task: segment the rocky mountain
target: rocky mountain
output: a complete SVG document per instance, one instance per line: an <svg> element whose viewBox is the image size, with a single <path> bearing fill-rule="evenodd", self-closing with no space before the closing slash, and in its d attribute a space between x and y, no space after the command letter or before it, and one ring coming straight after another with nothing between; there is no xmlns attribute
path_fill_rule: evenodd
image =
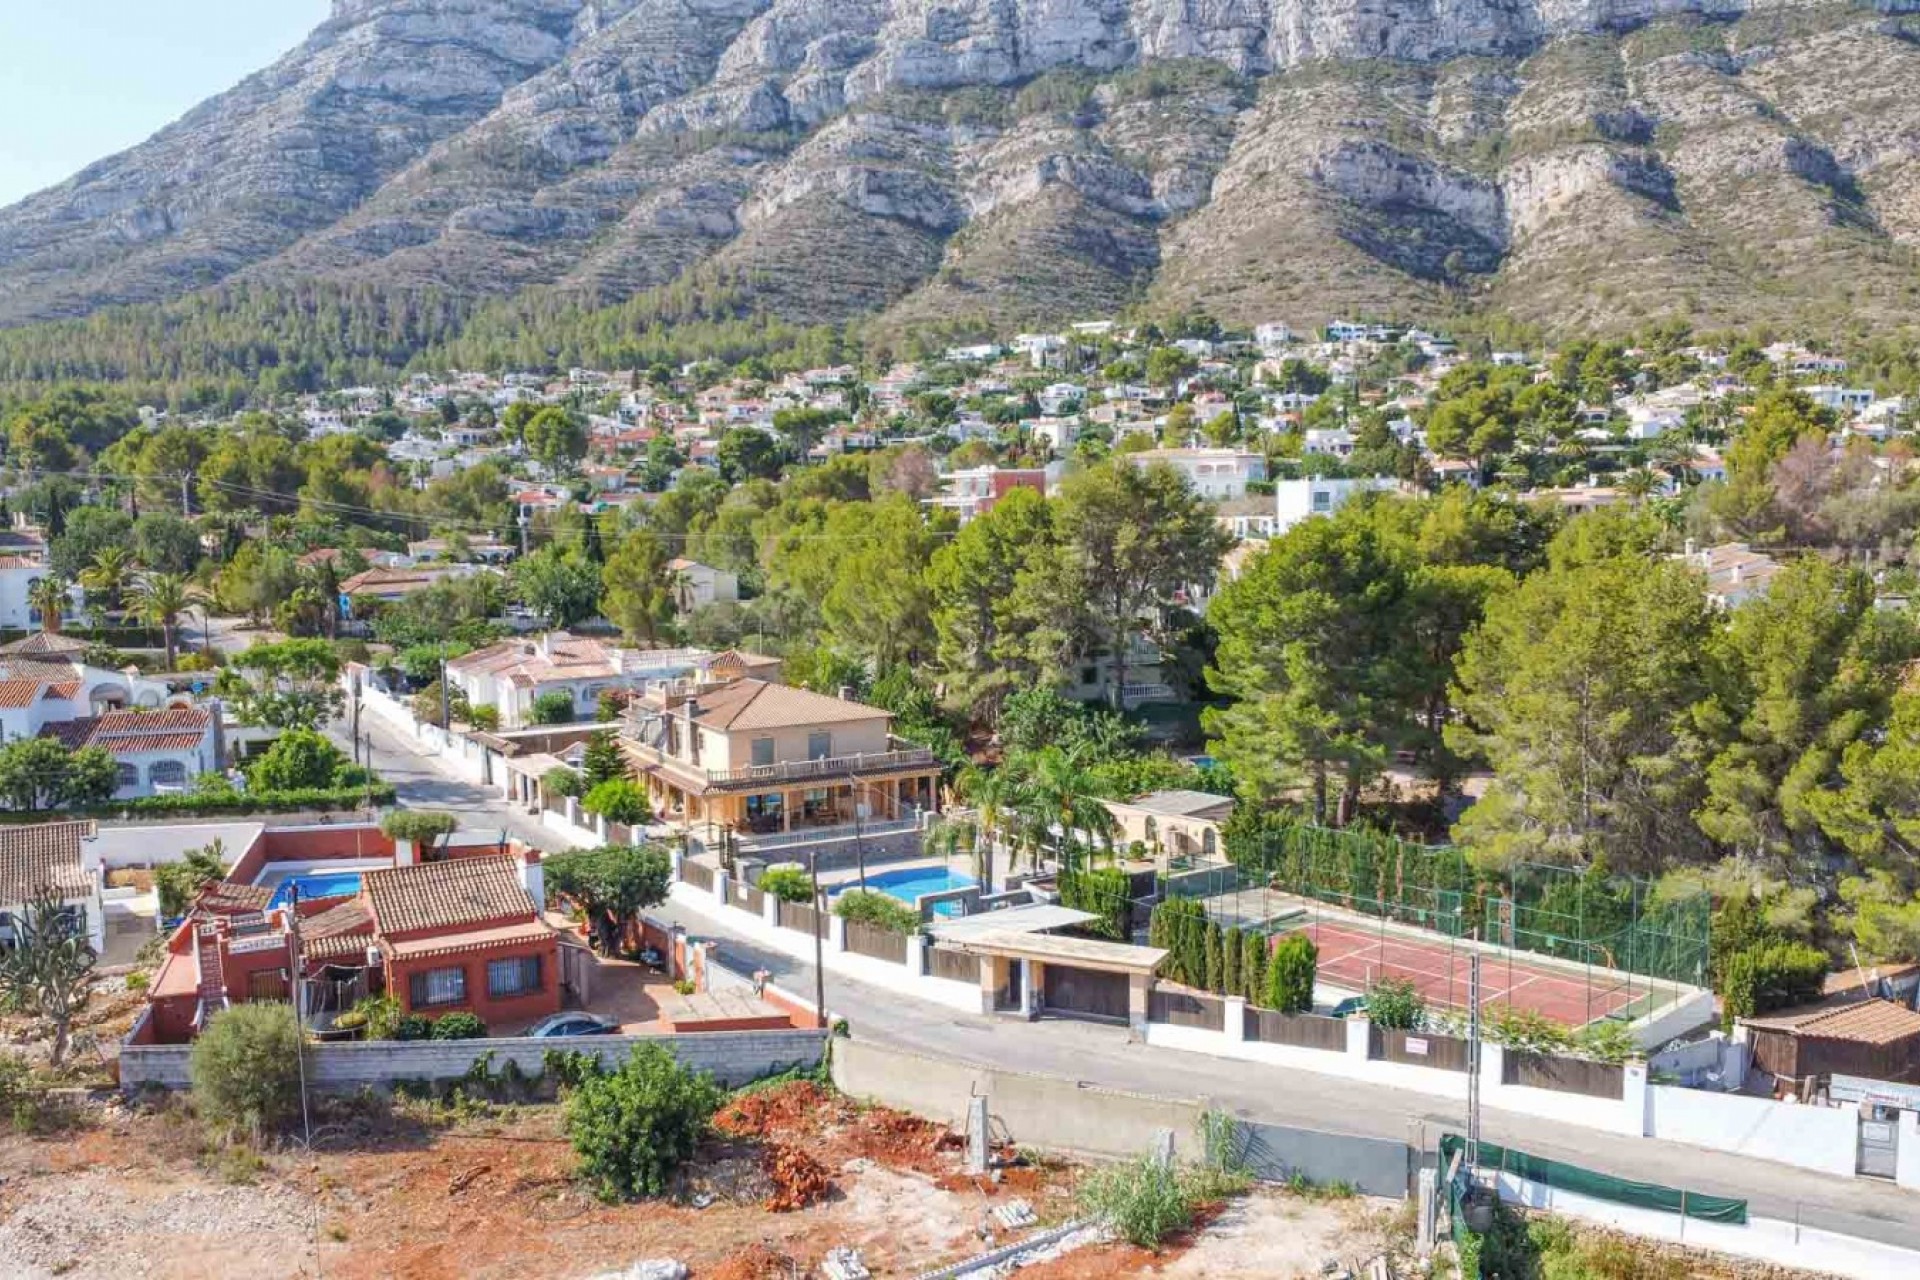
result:
<svg viewBox="0 0 1920 1280"><path fill-rule="evenodd" d="M501 297L539 288L602 304L669 290L810 323L876 315L884 325L1011 323L1111 310L1142 298L1240 320L1316 323L1337 312L1434 316L1490 308L1561 330L1618 327L1677 312L1704 324L1813 319L1900 320L1920 293L1920 0L1889 0L1873 8L1798 0L336 0L333 16L285 58L134 148L0 213L0 325L81 315L107 304L167 300L214 283L323 280Z"/></svg>

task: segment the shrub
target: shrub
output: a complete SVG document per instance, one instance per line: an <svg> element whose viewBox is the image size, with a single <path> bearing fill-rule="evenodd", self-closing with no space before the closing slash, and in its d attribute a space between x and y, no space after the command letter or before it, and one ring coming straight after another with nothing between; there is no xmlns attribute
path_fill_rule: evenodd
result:
<svg viewBox="0 0 1920 1280"><path fill-rule="evenodd" d="M299 1113L302 1056L306 1041L290 1004L257 1002L231 1006L215 1013L193 1045L189 1062L194 1101L201 1118L225 1132L254 1138L278 1130Z"/></svg>
<svg viewBox="0 0 1920 1280"><path fill-rule="evenodd" d="M1125 942L1131 938L1130 919L1131 915L1130 880L1126 873L1113 867L1080 871L1064 869L1057 878L1061 904L1067 907L1090 912L1099 917L1083 926L1090 932L1111 940Z"/></svg>
<svg viewBox="0 0 1920 1280"><path fill-rule="evenodd" d="M414 845L422 860L431 861L438 856L441 843L457 829L458 820L452 813L414 809L401 809L389 813L382 819L381 828L384 835L396 841L406 841Z"/></svg>
<svg viewBox="0 0 1920 1280"><path fill-rule="evenodd" d="M538 695L534 700L530 709L531 722L537 725L571 724L575 718L575 706L572 694L556 690Z"/></svg>
<svg viewBox="0 0 1920 1280"><path fill-rule="evenodd" d="M430 1038L436 1041L482 1039L487 1037L489 1031L482 1019L470 1012L454 1012L443 1016L432 1022Z"/></svg>
<svg viewBox="0 0 1920 1280"><path fill-rule="evenodd" d="M1426 1020L1426 1004L1411 982L1397 979L1381 979L1366 996L1366 1009L1369 1020L1375 1025L1390 1030L1414 1031L1420 1028Z"/></svg>
<svg viewBox="0 0 1920 1280"><path fill-rule="evenodd" d="M294 728L287 731L253 762L248 771L251 786L262 791L288 791L339 786L341 769L350 763L346 755L318 732L307 728Z"/></svg>
<svg viewBox="0 0 1920 1280"><path fill-rule="evenodd" d="M1240 928L1236 926L1226 930L1222 943L1223 983L1221 990L1226 994L1238 996L1243 993L1244 987L1241 977L1242 966L1245 952L1245 938Z"/></svg>
<svg viewBox="0 0 1920 1280"><path fill-rule="evenodd" d="M1265 1001L1268 1007L1284 1013L1303 1013L1311 1010L1317 970L1317 948L1311 939L1303 934L1295 933L1282 938L1275 946L1268 966Z"/></svg>
<svg viewBox="0 0 1920 1280"><path fill-rule="evenodd" d="M1217 993L1224 993L1224 976L1223 933L1217 922L1208 921L1204 935L1204 959L1205 989Z"/></svg>
<svg viewBox="0 0 1920 1280"><path fill-rule="evenodd" d="M922 922L919 911L882 892L853 889L842 892L834 900L833 913L847 921L861 923L904 935L918 932Z"/></svg>
<svg viewBox="0 0 1920 1280"><path fill-rule="evenodd" d="M618 744L616 734L608 729L593 733L587 742L582 755L582 770L589 788L608 781L628 778L630 773L628 763Z"/></svg>
<svg viewBox="0 0 1920 1280"><path fill-rule="evenodd" d="M1638 1055L1641 1050L1638 1042L1627 1023L1609 1019L1587 1025L1574 1034L1572 1048L1578 1055L1599 1062L1618 1065Z"/></svg>
<svg viewBox="0 0 1920 1280"><path fill-rule="evenodd" d="M1829 964L1828 956L1816 947L1800 942L1780 940L1761 943L1727 957L1722 982L1723 1015L1729 1027L1735 1019L1809 1002L1819 996Z"/></svg>
<svg viewBox="0 0 1920 1280"><path fill-rule="evenodd" d="M1486 1040L1523 1051L1550 1054L1567 1052L1572 1046L1573 1038L1568 1029L1535 1011L1508 1006L1487 1010L1483 1012L1482 1035Z"/></svg>
<svg viewBox="0 0 1920 1280"><path fill-rule="evenodd" d="M610 1201L665 1194L677 1169L693 1156L725 1094L709 1074L684 1068L664 1045L639 1045L617 1071L583 1077L565 1100L564 1128L580 1160L581 1169L602 1199Z"/></svg>
<svg viewBox="0 0 1920 1280"><path fill-rule="evenodd" d="M161 917L170 920L184 915L204 886L221 878L224 873L224 846L217 840L207 846L188 850L181 861L163 864L155 870L154 881Z"/></svg>
<svg viewBox="0 0 1920 1280"><path fill-rule="evenodd" d="M363 1030L367 1040L388 1040L396 1038L396 1029L404 1013L397 999L389 995L364 997L334 1020L333 1027L339 1030Z"/></svg>
<svg viewBox="0 0 1920 1280"><path fill-rule="evenodd" d="M652 814L645 789L639 783L623 778L602 781L585 794L581 806L586 812L603 818L607 821L628 826L636 826L650 821Z"/></svg>
<svg viewBox="0 0 1920 1280"><path fill-rule="evenodd" d="M1203 986L1205 979L1204 940L1207 922L1204 906L1192 899L1176 898L1163 901L1155 907L1149 922L1149 944L1169 951L1169 976L1178 982L1195 987Z"/></svg>
<svg viewBox="0 0 1920 1280"><path fill-rule="evenodd" d="M579 772L566 766L557 766L548 770L542 776L542 784L548 795L560 798L577 798L585 793L585 780Z"/></svg>
<svg viewBox="0 0 1920 1280"><path fill-rule="evenodd" d="M120 818L131 816L181 817L283 813L306 811L343 811L394 804L397 794L392 784L383 781L352 785L282 791L253 790L223 794L183 793L142 797L98 804L69 806L61 812L67 818L87 817ZM45 821L45 812L0 808L0 823L14 824Z"/></svg>
<svg viewBox="0 0 1920 1280"><path fill-rule="evenodd" d="M1242 1188L1245 1176L1207 1169L1184 1171L1147 1156L1126 1163L1098 1169L1084 1180L1078 1193L1083 1212L1103 1222L1128 1241L1141 1248L1156 1248L1166 1237L1190 1226L1199 1203Z"/></svg>
<svg viewBox="0 0 1920 1280"><path fill-rule="evenodd" d="M466 718L471 728L483 732L496 732L500 726L500 715L497 706L491 705L469 706Z"/></svg>
<svg viewBox="0 0 1920 1280"><path fill-rule="evenodd" d="M408 1013L401 1016L394 1026L392 1039L399 1041L422 1041L434 1038L434 1023L432 1019L418 1013Z"/></svg>
<svg viewBox="0 0 1920 1280"><path fill-rule="evenodd" d="M757 885L762 891L782 901L792 903L810 903L813 898L812 880L806 872L797 867L781 866L764 870Z"/></svg>
<svg viewBox="0 0 1920 1280"><path fill-rule="evenodd" d="M1257 1004L1263 999L1266 989L1266 974L1269 958L1268 941L1265 936L1257 933L1248 933L1243 937L1240 975L1241 985L1238 993Z"/></svg>

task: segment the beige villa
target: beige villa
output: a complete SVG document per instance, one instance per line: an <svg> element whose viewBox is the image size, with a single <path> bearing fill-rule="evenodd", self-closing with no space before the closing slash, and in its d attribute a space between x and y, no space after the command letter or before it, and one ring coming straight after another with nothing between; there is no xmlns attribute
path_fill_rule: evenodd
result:
<svg viewBox="0 0 1920 1280"><path fill-rule="evenodd" d="M932 752L891 736L892 713L860 703L749 676L718 683L656 689L629 706L621 741L661 820L683 829L760 836L850 825L857 820L879 823L909 819L937 807L940 764Z"/></svg>
<svg viewBox="0 0 1920 1280"><path fill-rule="evenodd" d="M1199 858L1206 861L1224 855L1224 826L1234 810L1233 798L1188 790L1170 790L1147 794L1127 801L1105 801L1105 807L1113 814L1117 826L1115 838L1124 847L1139 843L1155 861L1164 862L1171 858Z"/></svg>

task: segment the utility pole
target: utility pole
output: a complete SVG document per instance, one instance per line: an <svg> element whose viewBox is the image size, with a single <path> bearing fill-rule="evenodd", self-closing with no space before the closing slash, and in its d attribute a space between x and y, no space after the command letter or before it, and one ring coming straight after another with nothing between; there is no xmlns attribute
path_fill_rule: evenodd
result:
<svg viewBox="0 0 1920 1280"><path fill-rule="evenodd" d="M813 904L816 1017L821 1029L828 1029L824 987L824 953L823 931L826 914L825 902L818 879L818 843L810 847L809 861Z"/></svg>
<svg viewBox="0 0 1920 1280"><path fill-rule="evenodd" d="M288 924L291 968L290 973L296 1019L296 1056L299 1079L304 1139L308 1150L311 1150L311 1127L305 1067L306 1033L305 1014L305 989L302 968L298 910L299 902L299 889L296 883L291 888L289 900L286 908Z"/></svg>
<svg viewBox="0 0 1920 1280"><path fill-rule="evenodd" d="M444 732L450 729L450 692L448 682L447 661L443 648L440 660L441 709L440 726Z"/></svg>
<svg viewBox="0 0 1920 1280"><path fill-rule="evenodd" d="M1467 1084L1467 1130L1465 1152L1465 1169L1470 1179L1478 1166L1481 1125L1480 1071L1482 1042L1480 1006L1481 978L1481 954L1475 951L1470 954Z"/></svg>

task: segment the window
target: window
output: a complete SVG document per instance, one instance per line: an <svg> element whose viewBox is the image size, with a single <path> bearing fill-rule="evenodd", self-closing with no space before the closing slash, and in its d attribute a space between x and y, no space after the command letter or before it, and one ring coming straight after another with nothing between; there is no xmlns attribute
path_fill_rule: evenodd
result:
<svg viewBox="0 0 1920 1280"><path fill-rule="evenodd" d="M150 784L156 788L184 788L187 781L187 771L185 765L178 761L161 761L152 765L149 770Z"/></svg>
<svg viewBox="0 0 1920 1280"><path fill-rule="evenodd" d="M541 987L541 959L537 955L490 961L487 966L488 995L492 998L505 998L538 991Z"/></svg>
<svg viewBox="0 0 1920 1280"><path fill-rule="evenodd" d="M139 773L136 766L123 762L116 765L116 790L122 790L133 789L139 787Z"/></svg>
<svg viewBox="0 0 1920 1280"><path fill-rule="evenodd" d="M751 743L751 764L755 766L771 766L774 762L775 739L769 737L753 739Z"/></svg>
<svg viewBox="0 0 1920 1280"><path fill-rule="evenodd" d="M1216 834L1213 828L1209 826L1203 829L1202 838L1202 854L1210 859L1215 856L1217 851L1217 841Z"/></svg>
<svg viewBox="0 0 1920 1280"><path fill-rule="evenodd" d="M1315 491L1312 496L1312 502L1313 510L1317 512L1329 512L1331 508L1331 493L1327 491Z"/></svg>
<svg viewBox="0 0 1920 1280"><path fill-rule="evenodd" d="M466 974L464 968L454 967L416 973L410 976L410 1002L414 1008L464 1003L466 999Z"/></svg>
<svg viewBox="0 0 1920 1280"><path fill-rule="evenodd" d="M1091 685L1097 682L1098 673L1095 667L1088 666L1081 669L1080 678L1081 685Z"/></svg>
<svg viewBox="0 0 1920 1280"><path fill-rule="evenodd" d="M1157 819L1151 815L1145 819L1144 828L1145 842L1150 846L1158 843L1159 833Z"/></svg>
<svg viewBox="0 0 1920 1280"><path fill-rule="evenodd" d="M808 760L819 760L829 758L831 754L831 735L828 731L810 732L808 739Z"/></svg>

